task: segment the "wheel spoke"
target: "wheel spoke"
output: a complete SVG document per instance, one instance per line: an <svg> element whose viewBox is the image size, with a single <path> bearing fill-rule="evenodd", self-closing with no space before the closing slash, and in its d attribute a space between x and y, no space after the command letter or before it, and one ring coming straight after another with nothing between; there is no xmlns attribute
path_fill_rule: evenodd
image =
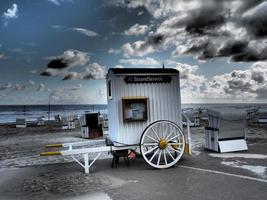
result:
<svg viewBox="0 0 267 200"><path fill-rule="evenodd" d="M151 127L152 132L156 135L157 139L160 140L160 139L158 135L154 129L155 128Z"/></svg>
<svg viewBox="0 0 267 200"><path fill-rule="evenodd" d="M171 135L172 134L174 133L175 129L174 130L173 129L165 139L168 140L168 139Z"/></svg>
<svg viewBox="0 0 267 200"><path fill-rule="evenodd" d="M169 142L174 139L180 136L178 135L177 135L173 137L172 138L167 140Z"/></svg>
<svg viewBox="0 0 267 200"><path fill-rule="evenodd" d="M156 142L158 142L156 139L151 137L152 136L146 135L145 136Z"/></svg>
<svg viewBox="0 0 267 200"><path fill-rule="evenodd" d="M163 150L163 153L166 166L167 164L167 162L165 150Z"/></svg>
<svg viewBox="0 0 267 200"><path fill-rule="evenodd" d="M170 153L168 149L165 149L169 155L173 160L175 160L171 153Z"/></svg>
<svg viewBox="0 0 267 200"><path fill-rule="evenodd" d="M158 146L158 143L143 143L144 146Z"/></svg>
<svg viewBox="0 0 267 200"><path fill-rule="evenodd" d="M166 126L165 129L163 136L163 138L166 138L166 135L168 131L168 126Z"/></svg>
<svg viewBox="0 0 267 200"><path fill-rule="evenodd" d="M168 144L172 146L173 145L183 145L183 143L178 143L174 142L174 143L169 142Z"/></svg>
<svg viewBox="0 0 267 200"><path fill-rule="evenodd" d="M152 152L158 148L158 146L156 146L152 148L143 154L145 154L145 155Z"/></svg>
<svg viewBox="0 0 267 200"><path fill-rule="evenodd" d="M157 165L161 164L160 163L162 150L160 148L159 157L158 155Z"/></svg>
<svg viewBox="0 0 267 200"><path fill-rule="evenodd" d="M159 149L157 149L152 156L149 161L151 162L156 155L158 153Z"/></svg>

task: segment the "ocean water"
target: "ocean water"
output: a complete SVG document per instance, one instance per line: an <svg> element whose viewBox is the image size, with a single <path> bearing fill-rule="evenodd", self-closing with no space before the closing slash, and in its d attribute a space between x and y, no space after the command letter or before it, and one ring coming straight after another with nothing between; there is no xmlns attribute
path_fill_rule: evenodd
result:
<svg viewBox="0 0 267 200"><path fill-rule="evenodd" d="M49 106L47 105L0 105L0 123L6 123L15 122L16 118L25 117L27 121L35 121L39 117L43 117L44 120L47 120L49 115ZM86 112L99 112L102 114L106 114L108 113L107 109L107 105L50 105L50 119L53 120L55 115L67 116L72 115L80 115ZM203 108L201 109L210 108L220 108L229 109L234 108L247 109L251 109L256 107L267 108L267 104L182 104L182 108L185 109L189 108L194 109Z"/></svg>
<svg viewBox="0 0 267 200"><path fill-rule="evenodd" d="M36 121L38 117L42 117L44 120L48 120L49 116L49 106L47 105L0 105L0 123L8 123L15 122L16 118L20 118L22 117L26 118L27 121ZM65 116L74 115L78 115L78 116L86 112L99 112L103 114L107 114L107 106L105 105L50 105L50 119L53 120L55 115Z"/></svg>

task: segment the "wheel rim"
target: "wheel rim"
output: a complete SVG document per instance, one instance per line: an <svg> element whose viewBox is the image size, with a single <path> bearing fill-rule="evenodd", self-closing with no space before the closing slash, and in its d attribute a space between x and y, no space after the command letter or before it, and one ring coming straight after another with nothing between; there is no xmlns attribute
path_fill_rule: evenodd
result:
<svg viewBox="0 0 267 200"><path fill-rule="evenodd" d="M184 151L185 145L185 141L184 136L182 131L178 125L170 121L165 120L161 120L153 123L148 126L143 133L140 142L140 150L145 161L150 165L155 168L168 168L172 166L178 162L182 155Z"/></svg>

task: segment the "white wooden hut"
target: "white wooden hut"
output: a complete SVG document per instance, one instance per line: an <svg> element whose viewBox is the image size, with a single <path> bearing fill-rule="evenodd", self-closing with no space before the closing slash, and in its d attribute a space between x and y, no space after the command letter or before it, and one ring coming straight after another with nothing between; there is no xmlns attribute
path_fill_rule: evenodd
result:
<svg viewBox="0 0 267 200"><path fill-rule="evenodd" d="M113 68L108 70L107 79L108 109L109 133L111 141L117 144L138 144L142 134L146 127L152 123L159 120L168 120L175 123L181 127L181 109L180 90L179 73L176 69L153 68Z"/></svg>

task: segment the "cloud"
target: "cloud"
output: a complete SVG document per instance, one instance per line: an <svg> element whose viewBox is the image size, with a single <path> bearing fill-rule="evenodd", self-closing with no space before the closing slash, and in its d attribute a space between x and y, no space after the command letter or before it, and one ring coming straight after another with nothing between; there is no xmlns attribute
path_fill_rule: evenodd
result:
<svg viewBox="0 0 267 200"><path fill-rule="evenodd" d="M99 36L99 34L91 30L82 28L71 28L71 30L73 30L84 35L89 36L87 37L92 37Z"/></svg>
<svg viewBox="0 0 267 200"><path fill-rule="evenodd" d="M131 35L136 36L143 35L149 30L149 26L145 25L142 25L136 24L132 26L129 29L124 31L124 34L128 36L133 36Z"/></svg>
<svg viewBox="0 0 267 200"><path fill-rule="evenodd" d="M17 4L12 4L11 8L10 8L5 12L4 12L2 16L4 21L4 25L6 26L8 25L8 21L11 19L15 19L18 18L18 8Z"/></svg>
<svg viewBox="0 0 267 200"><path fill-rule="evenodd" d="M23 52L23 49L18 48L14 48L12 49L8 49L8 51L18 53Z"/></svg>
<svg viewBox="0 0 267 200"><path fill-rule="evenodd" d="M55 29L62 29L66 27L62 25L61 25L52 25L51 27Z"/></svg>
<svg viewBox="0 0 267 200"><path fill-rule="evenodd" d="M145 41L137 41L132 44L128 43L124 44L121 48L121 50L125 58L126 57L137 56L141 57L148 54L153 53L155 52L155 48L151 45L152 46L148 45Z"/></svg>
<svg viewBox="0 0 267 200"><path fill-rule="evenodd" d="M24 90L26 87L26 85L16 84L14 86L14 90L17 91Z"/></svg>
<svg viewBox="0 0 267 200"><path fill-rule="evenodd" d="M110 48L108 51L108 53L113 54L119 54L121 51L122 50Z"/></svg>
<svg viewBox="0 0 267 200"><path fill-rule="evenodd" d="M119 62L124 64L137 65L141 66L143 65L147 66L151 65L149 66L153 65L156 66L154 65L159 65L160 63L156 60L153 58L147 57L143 59L120 59L120 61Z"/></svg>
<svg viewBox="0 0 267 200"><path fill-rule="evenodd" d="M76 50L71 49L64 51L62 55L50 57L46 58L50 60L50 61L47 65L48 68L55 69L62 69L77 66L81 66L86 64L90 59L90 57L88 53Z"/></svg>
<svg viewBox="0 0 267 200"><path fill-rule="evenodd" d="M47 92L48 90L48 88L42 83L38 83L32 80L27 81L29 82L23 83L8 83L1 86L0 84L0 91L5 91L11 93L11 92L24 91L28 90L29 91L34 92L32 91L43 92Z"/></svg>
<svg viewBox="0 0 267 200"><path fill-rule="evenodd" d="M124 66L120 65L116 65L112 68L126 68Z"/></svg>
<svg viewBox="0 0 267 200"><path fill-rule="evenodd" d="M103 98L100 94L99 90L97 89L96 88L95 94L92 98L92 93L88 93L90 92L84 90L82 85L80 84L76 85L70 86L59 86L50 90L51 101L53 104L56 103L62 103L62 102L70 104L76 104L78 103L85 104L89 102L101 103L103 102Z"/></svg>
<svg viewBox="0 0 267 200"><path fill-rule="evenodd" d="M95 63L91 63L86 66L85 65L85 70L82 72L76 73L78 72L68 72L66 71L60 73L62 74L52 74L51 72L50 76L63 76L63 79L61 80L93 80L104 79L106 74L106 67L94 62Z"/></svg>
<svg viewBox="0 0 267 200"><path fill-rule="evenodd" d="M92 80L105 78L106 70L105 71L106 66L102 66L97 63L89 63L90 57L88 53L83 52L76 50L65 50L62 55L50 57L46 58L50 60L47 65L47 69L43 72L41 72L40 76L55 77L62 77L62 80L75 80L94 79ZM74 68L78 66L83 67L84 71L81 72L69 71L72 68Z"/></svg>
<svg viewBox="0 0 267 200"><path fill-rule="evenodd" d="M9 58L2 53L0 53L0 60L2 59L6 59Z"/></svg>
<svg viewBox="0 0 267 200"><path fill-rule="evenodd" d="M50 2L58 6L62 3L65 2L74 2L71 0L47 0Z"/></svg>
<svg viewBox="0 0 267 200"><path fill-rule="evenodd" d="M196 74L197 70L198 70L198 66L194 65L192 66L187 64L181 63L176 63L176 67L175 67L179 72L180 75L181 93L183 100L191 102L196 98L196 99L203 98L205 97L205 93L207 89L207 79L202 75L200 75Z"/></svg>
<svg viewBox="0 0 267 200"><path fill-rule="evenodd" d="M198 66L196 65L190 65L182 63L176 63L176 68L180 73L181 94L184 101L191 102L197 102L201 101L205 102L224 101L235 100L240 102L245 96L248 101L262 100L266 99L267 83L267 62L256 62L250 66L248 70L235 70L229 73L214 76L209 79L206 78L202 75L197 74Z"/></svg>
<svg viewBox="0 0 267 200"><path fill-rule="evenodd" d="M91 64L89 64L86 68L86 70L83 76L83 79L104 79L106 74L105 68L107 67L103 66L102 66L95 62Z"/></svg>
<svg viewBox="0 0 267 200"><path fill-rule="evenodd" d="M29 82L31 86L35 86L36 84L36 82L32 80L29 80Z"/></svg>
<svg viewBox="0 0 267 200"><path fill-rule="evenodd" d="M251 62L267 60L267 1L257 1L223 0L219 1L215 0L192 0L188 1L184 0L177 1L171 0L161 1L152 1L148 0L144 1L139 1L115 0L113 5L126 7L130 9L139 8L144 8L154 17L153 26L157 27L147 35L144 40L139 40L131 43L127 43L122 46L122 51L125 57L136 56L143 56L148 55L156 51L160 51L168 49L172 51L172 56L176 56L191 55L199 61L221 57L226 57L235 62Z"/></svg>
<svg viewBox="0 0 267 200"><path fill-rule="evenodd" d="M42 83L40 83L37 89L38 92L44 92L46 88L46 86Z"/></svg>
<svg viewBox="0 0 267 200"><path fill-rule="evenodd" d="M12 83L9 83L5 84L1 86L0 85L0 90L7 90L12 88Z"/></svg>
<svg viewBox="0 0 267 200"><path fill-rule="evenodd" d="M199 67L196 65L192 65L181 63L176 63L176 69L179 71L180 75L180 79L189 79L190 77L191 76L196 72Z"/></svg>
<svg viewBox="0 0 267 200"><path fill-rule="evenodd" d="M33 74L37 74L38 71L35 69L28 71Z"/></svg>
<svg viewBox="0 0 267 200"><path fill-rule="evenodd" d="M84 35L88 37L94 37L99 36L99 34L91 30L83 28L75 27L68 28L62 25L52 25L51 27L56 30L61 31L74 31Z"/></svg>
<svg viewBox="0 0 267 200"><path fill-rule="evenodd" d="M52 60L47 64L48 69L49 68L56 69L63 69L68 67L67 61L66 61L62 58L56 58Z"/></svg>

